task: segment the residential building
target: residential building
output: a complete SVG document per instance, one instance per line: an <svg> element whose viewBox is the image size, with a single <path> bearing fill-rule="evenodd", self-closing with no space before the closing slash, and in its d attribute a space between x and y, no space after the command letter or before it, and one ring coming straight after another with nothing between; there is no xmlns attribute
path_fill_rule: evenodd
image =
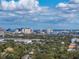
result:
<svg viewBox="0 0 79 59"><path fill-rule="evenodd" d="M24 59L32 59L30 55L28 54L26 55L25 55L21 58Z"/></svg>
<svg viewBox="0 0 79 59"><path fill-rule="evenodd" d="M77 44L75 43L70 43L69 48L68 46L68 51L75 51L77 48Z"/></svg>

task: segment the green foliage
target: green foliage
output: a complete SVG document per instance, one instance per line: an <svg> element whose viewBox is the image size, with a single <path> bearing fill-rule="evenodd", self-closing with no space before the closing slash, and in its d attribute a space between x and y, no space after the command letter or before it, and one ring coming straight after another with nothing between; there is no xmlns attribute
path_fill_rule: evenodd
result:
<svg viewBox="0 0 79 59"><path fill-rule="evenodd" d="M68 47L69 43L70 45L70 38L71 40L72 36L53 36L49 35L51 36L43 35L45 36L35 35L36 36L31 35L31 37L29 35L25 37L26 39L26 37L31 38L40 38L44 40L40 40L41 44L37 43L36 42L35 40L33 44L21 44L23 43L19 44L16 43L12 40L7 40L7 42L3 44L0 44L0 59L20 59L25 55L31 55L29 56L33 59L79 59L78 54L79 56L79 51L78 50L73 52L69 52L67 51ZM12 47L14 50L14 52L5 52L5 49L8 47ZM31 52L32 50L33 54L29 54L29 52ZM64 44L60 43L63 42L64 42Z"/></svg>

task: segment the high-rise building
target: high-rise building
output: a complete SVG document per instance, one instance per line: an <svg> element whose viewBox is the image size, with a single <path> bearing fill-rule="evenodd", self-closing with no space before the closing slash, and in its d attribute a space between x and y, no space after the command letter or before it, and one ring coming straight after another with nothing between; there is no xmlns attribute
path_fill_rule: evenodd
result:
<svg viewBox="0 0 79 59"><path fill-rule="evenodd" d="M53 31L54 30L48 29L47 30L47 34L51 34Z"/></svg>
<svg viewBox="0 0 79 59"><path fill-rule="evenodd" d="M32 29L28 28L23 28L22 31L22 33L27 34L31 34L32 33Z"/></svg>
<svg viewBox="0 0 79 59"><path fill-rule="evenodd" d="M0 37L4 37L4 32L5 32L3 28L0 27Z"/></svg>

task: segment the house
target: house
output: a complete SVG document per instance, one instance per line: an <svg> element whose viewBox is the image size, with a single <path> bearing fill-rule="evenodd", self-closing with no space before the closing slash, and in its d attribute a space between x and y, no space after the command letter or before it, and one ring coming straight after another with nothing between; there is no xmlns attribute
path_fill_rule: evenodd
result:
<svg viewBox="0 0 79 59"><path fill-rule="evenodd" d="M72 42L69 46L69 49L76 49L77 48L77 44L73 43Z"/></svg>
<svg viewBox="0 0 79 59"><path fill-rule="evenodd" d="M70 43L69 48L68 46L68 51L76 51L77 48L77 44L75 43Z"/></svg>
<svg viewBox="0 0 79 59"><path fill-rule="evenodd" d="M31 55L25 55L20 59L33 59L29 56Z"/></svg>

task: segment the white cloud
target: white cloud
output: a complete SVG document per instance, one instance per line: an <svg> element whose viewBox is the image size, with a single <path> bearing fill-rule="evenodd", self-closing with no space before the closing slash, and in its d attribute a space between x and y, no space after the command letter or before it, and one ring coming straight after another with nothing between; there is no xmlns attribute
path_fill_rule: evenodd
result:
<svg viewBox="0 0 79 59"><path fill-rule="evenodd" d="M58 9L51 9L47 7L41 7L41 11L40 12L36 12L37 10L35 9L39 8L40 11L40 9L38 1L34 0L22 0L18 2L13 2L15 1L11 2L13 1L9 2L9 3L4 1L3 4L4 2L3 6L5 10L6 9L8 8L12 10L12 8L7 6L11 5L12 2L13 9L20 8L20 9L23 8L21 9L26 8L24 9L28 8L26 9L33 9L31 10L26 12L25 10L22 11L18 10L20 11L15 11L15 13L11 14L13 13L7 15L9 15L9 16L14 17L12 16L17 16L18 15L23 16L23 19L21 20L27 20L31 21L29 20L34 21L46 23L51 22L49 23L55 22L57 25L57 21L59 24L59 20L61 24L64 23L65 23L65 25L68 23L77 23L78 22L77 19L79 19L79 15L78 15L74 12L77 12L77 9L76 10L75 7L78 8L76 7L79 5L77 4L72 3L74 4L72 4L68 3L70 4L66 3L60 3L56 6L59 8L60 8L60 10ZM62 11L62 9L65 9L65 11ZM5 14L2 16L6 16L7 14ZM74 9L72 9L73 7L74 7Z"/></svg>
<svg viewBox="0 0 79 59"><path fill-rule="evenodd" d="M8 5L8 2L4 1L3 1L1 5L2 5L2 9L5 9L3 10L7 9Z"/></svg>
<svg viewBox="0 0 79 59"><path fill-rule="evenodd" d="M64 9L68 9L68 4L64 3L59 3L56 7Z"/></svg>
<svg viewBox="0 0 79 59"><path fill-rule="evenodd" d="M16 5L14 1L12 1L7 4L9 4L8 7L11 11L12 10L16 8Z"/></svg>
<svg viewBox="0 0 79 59"><path fill-rule="evenodd" d="M71 3L79 3L79 0L70 0Z"/></svg>
<svg viewBox="0 0 79 59"><path fill-rule="evenodd" d="M78 9L79 11L79 0L70 0L69 3L60 3L55 7L63 9L67 10L65 9L70 9L77 10Z"/></svg>
<svg viewBox="0 0 79 59"><path fill-rule="evenodd" d="M13 1L13 0L9 2L8 2L5 0L3 0L1 4L2 4L2 9L7 10L22 9L35 9L36 11L36 9L40 10L39 3L37 0L21 0L17 2Z"/></svg>
<svg viewBox="0 0 79 59"><path fill-rule="evenodd" d="M79 3L76 2L79 2L79 0L70 0L69 3L60 3L55 7L59 8L59 10L63 13L58 14L61 15L58 17L63 17L64 19L65 21L66 19L65 23L68 24L79 24L79 19L78 21L79 17ZM70 3L71 2L73 3Z"/></svg>
<svg viewBox="0 0 79 59"><path fill-rule="evenodd" d="M18 15L14 13L12 13L8 12L10 13L2 12L0 13L0 17L17 17Z"/></svg>

